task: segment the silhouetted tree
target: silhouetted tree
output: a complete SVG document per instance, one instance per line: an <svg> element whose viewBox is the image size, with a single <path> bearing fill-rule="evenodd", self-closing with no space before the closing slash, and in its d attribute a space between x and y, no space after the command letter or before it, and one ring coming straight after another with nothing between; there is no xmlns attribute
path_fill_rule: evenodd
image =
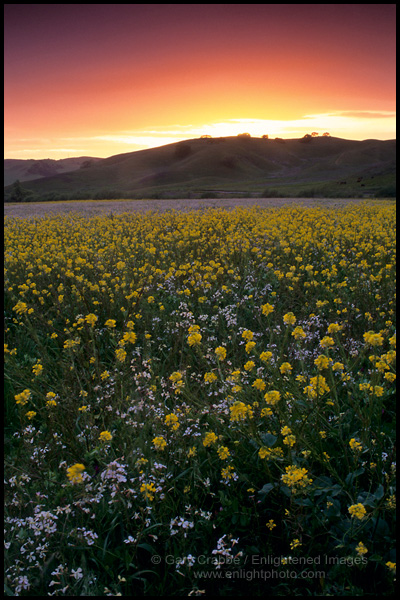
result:
<svg viewBox="0 0 400 600"><path fill-rule="evenodd" d="M330 137L330 133L326 132L321 135L324 137Z"/></svg>
<svg viewBox="0 0 400 600"><path fill-rule="evenodd" d="M236 136L239 138L243 138L247 139L251 138L251 135L248 133L241 133Z"/></svg>
<svg viewBox="0 0 400 600"><path fill-rule="evenodd" d="M269 136L267 134L263 134L265 135L262 135L262 139L269 139Z"/></svg>
<svg viewBox="0 0 400 600"><path fill-rule="evenodd" d="M13 202L22 202L24 198L24 192L23 188L22 188L19 180L16 180L13 185L13 187L10 196L10 201Z"/></svg>

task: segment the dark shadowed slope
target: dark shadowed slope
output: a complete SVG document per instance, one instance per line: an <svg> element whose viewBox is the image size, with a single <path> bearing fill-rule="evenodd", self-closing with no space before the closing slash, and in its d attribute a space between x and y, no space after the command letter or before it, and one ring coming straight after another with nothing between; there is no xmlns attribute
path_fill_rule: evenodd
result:
<svg viewBox="0 0 400 600"><path fill-rule="evenodd" d="M66 194L96 193L102 190L114 190L126 193L143 193L158 189L201 189L209 187L217 187L252 185L260 188L279 182L291 183L336 181L350 176L367 177L395 172L396 140L382 141L373 140L357 141L328 137L312 138L308 141L296 139L289 140L231 137L227 138L196 139L170 144L161 147L117 155L74 171L30 181L24 185L35 194L42 195L51 193Z"/></svg>

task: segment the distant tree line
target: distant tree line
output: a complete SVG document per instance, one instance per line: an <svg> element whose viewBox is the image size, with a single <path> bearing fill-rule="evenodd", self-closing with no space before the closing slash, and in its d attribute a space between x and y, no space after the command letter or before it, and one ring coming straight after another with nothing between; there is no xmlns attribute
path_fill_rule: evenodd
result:
<svg viewBox="0 0 400 600"><path fill-rule="evenodd" d="M308 142L312 140L312 138L318 137L320 135L316 132L312 132L311 134L306 134L298 140L301 142ZM206 139L210 143L216 143L219 141L225 141L225 138L212 138L212 136L208 134L200 136L200 139ZM252 137L250 133L244 132L245 133L240 133L235 137L242 139L248 139ZM261 139L268 140L270 135L265 134L261 136ZM321 137L330 137L330 132L324 132ZM283 141L283 139L279 137L275 137L273 141Z"/></svg>
<svg viewBox="0 0 400 600"><path fill-rule="evenodd" d="M48 192L36 193L22 186L19 179L12 184L11 188L4 191L4 203L39 202L47 202L73 200L82 200L93 199L97 200L126 199L133 198L136 193L107 188L89 191L54 192Z"/></svg>
<svg viewBox="0 0 400 600"><path fill-rule="evenodd" d="M307 143L312 141L313 138L318 137L319 134L317 132L313 132L310 134L305 134L299 141L303 143ZM330 137L330 133L326 132L322 134L322 137Z"/></svg>

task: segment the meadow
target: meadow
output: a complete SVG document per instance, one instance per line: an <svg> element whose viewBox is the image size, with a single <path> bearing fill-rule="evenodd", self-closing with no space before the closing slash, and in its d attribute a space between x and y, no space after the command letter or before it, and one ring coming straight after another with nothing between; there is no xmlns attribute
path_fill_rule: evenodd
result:
<svg viewBox="0 0 400 600"><path fill-rule="evenodd" d="M115 214L87 217L74 213L28 219L5 218L5 595L46 596L330 595L340 596L393 595L395 579L395 394L396 322L395 318L396 210L394 202L372 201L335 207L313 206L258 207Z"/></svg>

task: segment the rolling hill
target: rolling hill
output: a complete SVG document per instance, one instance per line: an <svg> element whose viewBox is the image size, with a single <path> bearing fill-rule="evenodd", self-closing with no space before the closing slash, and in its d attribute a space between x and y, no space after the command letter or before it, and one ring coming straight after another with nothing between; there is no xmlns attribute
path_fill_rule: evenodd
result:
<svg viewBox="0 0 400 600"><path fill-rule="evenodd" d="M155 148L112 156L79 169L25 182L23 187L28 189L33 196L45 199L82 198L151 197L188 194L215 193L259 193L270 190L294 195L313 186L319 189L350 193L357 191L361 194L378 185L395 185L396 140L383 141L373 140L356 141L330 137L320 137L284 140L243 137L192 139ZM5 195L9 197L12 186L5 188Z"/></svg>
<svg viewBox="0 0 400 600"><path fill-rule="evenodd" d="M62 173L73 171L87 166L92 163L103 160L99 158L87 157L72 157L74 158L61 159L57 160L51 159L39 159L41 160L29 159L25 160L21 159L4 159L4 186L8 186L18 180L21 182L34 180L45 177L50 177Z"/></svg>

